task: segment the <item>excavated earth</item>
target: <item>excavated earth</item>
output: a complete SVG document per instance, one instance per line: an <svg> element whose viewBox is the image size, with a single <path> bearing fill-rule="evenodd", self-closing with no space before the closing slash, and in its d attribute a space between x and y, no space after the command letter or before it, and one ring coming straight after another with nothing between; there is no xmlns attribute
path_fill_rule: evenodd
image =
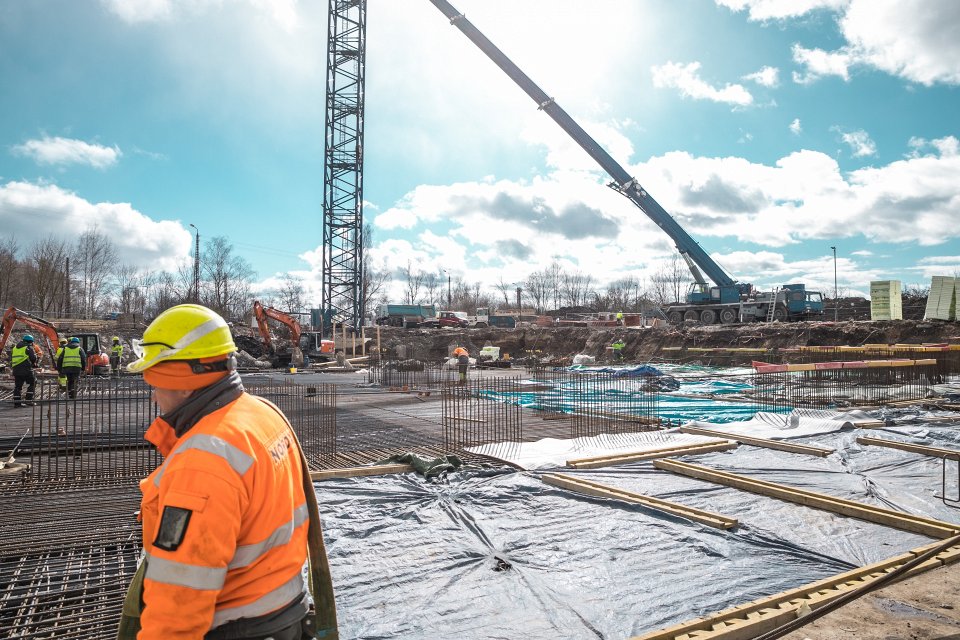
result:
<svg viewBox="0 0 960 640"><path fill-rule="evenodd" d="M380 331L381 348L388 357L412 358L438 360L447 357L456 346L464 346L473 355L486 345L496 346L513 358L567 359L579 353L602 358L607 347L619 338L625 341L624 357L629 361L657 360L667 354L663 349L682 347L719 348L763 348L772 349L802 346L858 346L866 344L927 343L960 342L960 325L954 322L901 320L897 321L849 321L845 322L759 323L740 325L691 326L647 328L631 327L600 328L580 327L535 327L511 329L406 329L382 327ZM376 343L376 329L368 329L364 333Z"/></svg>

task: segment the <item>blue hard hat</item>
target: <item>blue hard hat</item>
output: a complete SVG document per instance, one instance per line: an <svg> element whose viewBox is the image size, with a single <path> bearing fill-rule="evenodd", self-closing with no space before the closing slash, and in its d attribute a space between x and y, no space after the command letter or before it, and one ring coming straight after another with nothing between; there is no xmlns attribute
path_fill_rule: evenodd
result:
<svg viewBox="0 0 960 640"><path fill-rule="evenodd" d="M35 341L32 335L27 334L22 337L22 341L31 343Z"/></svg>
<svg viewBox="0 0 960 640"><path fill-rule="evenodd" d="M72 344L79 344L80 342L79 338L75 337L71 337L69 340L69 343Z"/></svg>

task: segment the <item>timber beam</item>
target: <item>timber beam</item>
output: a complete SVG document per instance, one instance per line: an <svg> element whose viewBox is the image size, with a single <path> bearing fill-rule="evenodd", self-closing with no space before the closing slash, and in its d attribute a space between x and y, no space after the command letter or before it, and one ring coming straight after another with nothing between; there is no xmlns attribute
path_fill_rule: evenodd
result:
<svg viewBox="0 0 960 640"><path fill-rule="evenodd" d="M591 469L630 463L640 461L676 456L693 455L711 452L729 450L738 447L736 442L729 440L722 440L717 442L688 444L660 448L638 452L591 457L568 460L565 466L577 469Z"/></svg>
<svg viewBox="0 0 960 640"><path fill-rule="evenodd" d="M909 514L784 485L754 479L749 477L673 460L654 460L654 467L698 479L717 483L803 505L935 538L947 538L960 532L960 524L941 521Z"/></svg>
<svg viewBox="0 0 960 640"><path fill-rule="evenodd" d="M618 500L638 504L679 517L720 529L729 529L734 527L739 523L736 519L672 502L598 483L589 481L567 474L545 474L540 478L545 483L575 492L598 497Z"/></svg>
<svg viewBox="0 0 960 640"><path fill-rule="evenodd" d="M711 436L733 440L745 444L795 453L823 457L830 455L835 450L807 445L803 445L765 438L749 436L736 433L716 431L711 429L687 426L681 426L680 431L684 433Z"/></svg>
<svg viewBox="0 0 960 640"><path fill-rule="evenodd" d="M960 460L960 450L955 450L921 445L889 439L865 436L861 436L856 439L859 444L886 447L941 458L951 458Z"/></svg>

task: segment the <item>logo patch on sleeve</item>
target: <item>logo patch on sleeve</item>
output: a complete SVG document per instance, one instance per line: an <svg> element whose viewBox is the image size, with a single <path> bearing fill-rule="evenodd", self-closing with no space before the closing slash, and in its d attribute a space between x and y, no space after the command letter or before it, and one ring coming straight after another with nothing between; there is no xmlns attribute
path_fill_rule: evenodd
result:
<svg viewBox="0 0 960 640"><path fill-rule="evenodd" d="M165 506L156 538L152 545L166 551L174 551L179 547L183 540L192 514L192 510L170 506Z"/></svg>

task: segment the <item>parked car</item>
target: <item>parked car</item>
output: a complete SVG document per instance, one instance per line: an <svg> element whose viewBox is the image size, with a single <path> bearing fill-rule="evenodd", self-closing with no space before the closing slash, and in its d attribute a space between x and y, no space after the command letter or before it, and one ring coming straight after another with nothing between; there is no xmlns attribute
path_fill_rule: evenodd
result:
<svg viewBox="0 0 960 640"><path fill-rule="evenodd" d="M440 311L437 316L422 323L418 326L425 328L441 328L445 327L464 328L469 325L466 313L458 311Z"/></svg>

